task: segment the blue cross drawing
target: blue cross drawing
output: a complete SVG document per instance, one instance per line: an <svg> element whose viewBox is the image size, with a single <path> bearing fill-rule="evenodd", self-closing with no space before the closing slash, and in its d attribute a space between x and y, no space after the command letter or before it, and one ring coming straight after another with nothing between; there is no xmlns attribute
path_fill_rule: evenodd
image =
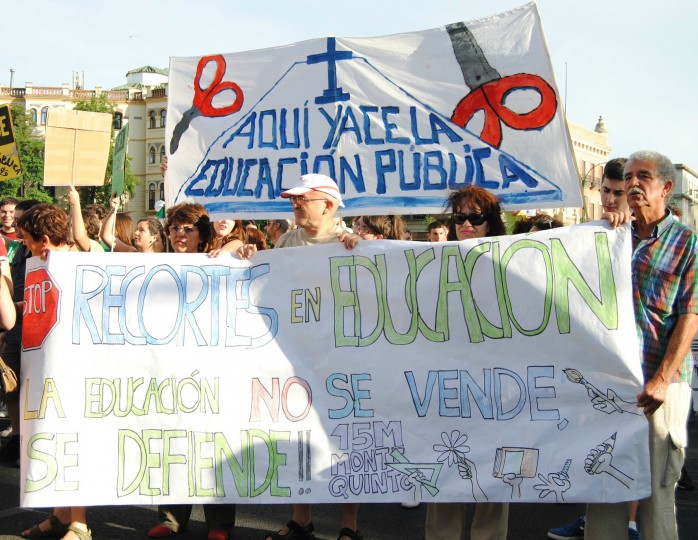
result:
<svg viewBox="0 0 698 540"><path fill-rule="evenodd" d="M336 63L339 60L345 60L353 58L352 51L336 51L336 41L334 37L327 38L327 39L327 51L323 53L311 55L307 56L307 64L314 64L327 62L328 66L328 88L324 90L322 96L318 96L314 99L316 104L323 104L332 103L340 101L348 101L351 94L343 92L342 88L337 86Z"/></svg>

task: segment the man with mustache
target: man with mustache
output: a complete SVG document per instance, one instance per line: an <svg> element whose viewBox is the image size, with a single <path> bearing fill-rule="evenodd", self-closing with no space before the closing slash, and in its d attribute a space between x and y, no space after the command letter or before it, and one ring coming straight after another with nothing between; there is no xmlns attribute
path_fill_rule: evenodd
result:
<svg viewBox="0 0 698 540"><path fill-rule="evenodd" d="M627 158L615 158L608 161L604 166L600 192L601 202L604 212L620 212L625 213L629 212L624 177L624 169L627 162ZM548 532L548 538L555 540L574 540L583 539L586 522L585 516L581 516L573 521L560 527L551 528ZM628 503L628 517L627 536L628 540L640 540L636 518L639 501L632 501Z"/></svg>
<svg viewBox="0 0 698 540"><path fill-rule="evenodd" d="M631 265L633 288L633 298L645 384L637 399L648 420L652 495L640 502L640 530L643 540L665 540L678 539L674 493L684 459L687 438L686 423L690 405L691 389L689 383L692 371L691 343L698 329L698 261L696 257L697 235L674 218L666 207L665 199L671 192L675 178L675 168L668 158L656 152L642 151L630 155L624 169L625 190L632 215L620 212L607 212L604 216L613 228L632 221L633 252ZM597 540L622 538L627 532L627 503L611 504L588 504L585 537Z"/></svg>

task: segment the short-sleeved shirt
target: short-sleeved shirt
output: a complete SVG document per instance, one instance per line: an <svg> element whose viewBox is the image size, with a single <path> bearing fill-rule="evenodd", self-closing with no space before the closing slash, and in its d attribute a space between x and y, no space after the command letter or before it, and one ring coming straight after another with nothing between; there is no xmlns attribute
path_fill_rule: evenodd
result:
<svg viewBox="0 0 698 540"><path fill-rule="evenodd" d="M338 220L329 235L325 236L313 236L306 234L303 228L299 228L288 231L281 236L275 246L275 249L287 247L295 247L315 245L339 242L338 235L344 232L351 232L351 230L346 228L341 220Z"/></svg>
<svg viewBox="0 0 698 540"><path fill-rule="evenodd" d="M5 241L0 241L0 261L3 261L8 260L8 252L7 247Z"/></svg>
<svg viewBox="0 0 698 540"><path fill-rule="evenodd" d="M633 245L632 268L633 296L638 336L640 341L643 372L646 381L652 377L662 362L671 336L681 315L698 313L698 298L696 246L698 242L698 236L669 213L656 227L648 238L641 240L633 229ZM676 373L672 374L671 382L690 382L692 371L692 356L689 351Z"/></svg>
<svg viewBox="0 0 698 540"><path fill-rule="evenodd" d="M105 250L100 242L98 242L92 239L89 239L89 243L90 247L89 252L104 252ZM78 244L78 251L82 251L79 246Z"/></svg>

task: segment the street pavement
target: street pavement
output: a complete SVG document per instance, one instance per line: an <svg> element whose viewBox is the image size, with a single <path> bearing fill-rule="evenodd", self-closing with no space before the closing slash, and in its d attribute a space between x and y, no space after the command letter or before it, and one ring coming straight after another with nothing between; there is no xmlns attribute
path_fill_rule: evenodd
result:
<svg viewBox="0 0 698 540"><path fill-rule="evenodd" d="M420 540L424 538L425 505L412 509L404 509L398 504L363 504L360 509L360 529L366 540ZM88 519L95 540L115 540L146 539L147 530L157 522L157 509L153 506L106 506L89 508ZM510 504L509 540L545 539L548 528L564 524L583 514L584 504ZM49 516L50 509L19 509L19 469L11 463L0 463L0 540L20 539L19 532ZM267 532L278 529L290 518L290 505L239 505L234 540L263 540ZM680 538L686 540L698 538L698 491L677 490L677 506ZM339 531L340 508L336 505L317 505L313 509L317 540L336 539ZM201 506L195 505L187 532L176 536L177 540L206 539L206 530ZM698 484L698 419L693 418L689 426L689 441L693 441L694 447L688 449L686 466ZM7 426L7 421L0 418L0 430ZM469 513L472 517L473 505L469 505Z"/></svg>

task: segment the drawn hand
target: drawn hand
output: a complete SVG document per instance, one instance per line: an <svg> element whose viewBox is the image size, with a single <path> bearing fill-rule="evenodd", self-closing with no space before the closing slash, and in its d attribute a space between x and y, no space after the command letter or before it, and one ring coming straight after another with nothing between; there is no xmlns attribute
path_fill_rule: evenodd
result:
<svg viewBox="0 0 698 540"><path fill-rule="evenodd" d="M407 479L414 487L414 502L421 502L421 488L422 482L420 481L425 481L426 479L425 475L420 471L415 471L409 475Z"/></svg>
<svg viewBox="0 0 698 540"><path fill-rule="evenodd" d="M538 473L538 477L544 484L537 484L533 486L534 489L540 491L539 498L544 498L553 493L554 493L558 502L564 499L563 493L568 490L571 486L568 475L557 472L555 473L548 473L547 478Z"/></svg>
<svg viewBox="0 0 698 540"><path fill-rule="evenodd" d="M506 473L502 478L504 482L512 487L512 497L516 496L520 498L521 494L520 490L520 486L523 481L523 477L512 473Z"/></svg>
<svg viewBox="0 0 698 540"><path fill-rule="evenodd" d="M421 484L421 482L426 480L426 476L420 471L419 470L412 473L408 476L408 481L413 485L418 488Z"/></svg>
<svg viewBox="0 0 698 540"><path fill-rule="evenodd" d="M591 400L593 407L598 410L607 414L611 414L620 408L622 411L637 415L637 403L623 400L612 389L608 389L605 396L599 395L588 387L587 392Z"/></svg>
<svg viewBox="0 0 698 540"><path fill-rule="evenodd" d="M612 447L608 444L600 444L594 449L592 449L585 460L584 469L590 475L595 474L606 473L613 477L624 485L629 488L635 480L612 465L612 461L613 457L611 453Z"/></svg>
<svg viewBox="0 0 698 540"><path fill-rule="evenodd" d="M236 252L239 258L243 260L246 260L251 258L253 254L257 252L257 248L255 244L245 244L238 248Z"/></svg>
<svg viewBox="0 0 698 540"><path fill-rule="evenodd" d="M607 445L597 445L596 449L591 449L585 460L584 470L589 474L599 474L603 472L611 474L610 470L612 459L612 455L608 450Z"/></svg>
<svg viewBox="0 0 698 540"><path fill-rule="evenodd" d="M477 469L475 463L463 457L458 457L458 470L461 477L465 480L471 483L473 497L476 501L481 502L487 501L488 499L485 493L484 493L479 485L477 478Z"/></svg>
<svg viewBox="0 0 698 540"><path fill-rule="evenodd" d="M477 483L477 470L475 464L471 461L466 458L461 458L458 463L458 470L461 477L466 480L473 480Z"/></svg>
<svg viewBox="0 0 698 540"><path fill-rule="evenodd" d="M611 228L616 228L624 224L629 223L635 219L630 213L618 212L606 212L602 215L602 219L607 220Z"/></svg>
<svg viewBox="0 0 698 540"><path fill-rule="evenodd" d="M362 240L361 236L356 234L342 233L337 237L344 245L346 249L353 249L357 245L360 240Z"/></svg>

